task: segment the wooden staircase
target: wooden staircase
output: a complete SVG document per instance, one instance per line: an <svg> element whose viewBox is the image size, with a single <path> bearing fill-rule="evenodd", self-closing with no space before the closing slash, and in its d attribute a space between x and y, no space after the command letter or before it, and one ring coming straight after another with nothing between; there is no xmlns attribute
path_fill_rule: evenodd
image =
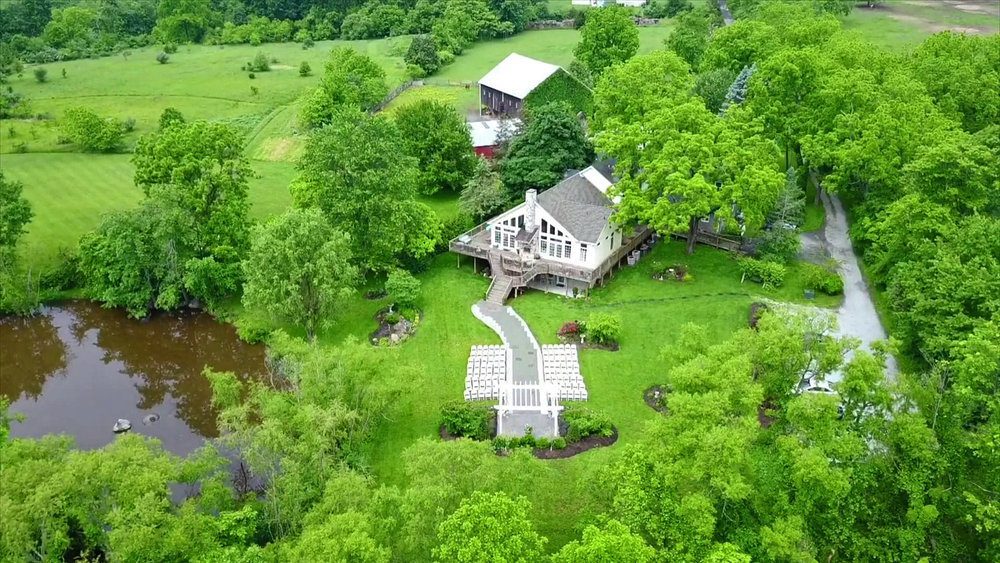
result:
<svg viewBox="0 0 1000 563"><path fill-rule="evenodd" d="M513 279L509 276L505 274L501 274L494 277L486 297L487 302L499 305L503 305L513 286Z"/></svg>

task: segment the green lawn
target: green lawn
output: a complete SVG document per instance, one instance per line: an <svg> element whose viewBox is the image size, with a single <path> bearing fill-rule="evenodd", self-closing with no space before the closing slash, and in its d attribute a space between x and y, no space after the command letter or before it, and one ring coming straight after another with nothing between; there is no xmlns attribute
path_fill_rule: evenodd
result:
<svg viewBox="0 0 1000 563"><path fill-rule="evenodd" d="M371 56L385 69L390 86L405 80L405 65L401 59L409 38L399 37L372 41L324 41L305 51L297 43L227 46L184 46L163 66L154 60L159 46L136 50L127 58L119 56L45 64L49 78L45 83L36 83L30 66L21 75L10 80L11 87L29 98L33 113L52 118L41 120L4 120L0 129L0 152L14 152L16 143L24 142L28 151L73 150L69 146L57 144L58 132L53 122L69 107L80 105L88 107L102 115L135 120L137 129L125 139L130 145L142 134L156 129L158 117L164 108L174 106L190 119L222 119L252 116L248 124L251 129L274 110L289 105L317 84L330 49L336 46L349 46ZM259 52L278 60L269 72L255 73L255 80L239 68ZM308 61L314 71L310 77L299 77L298 66L301 61ZM10 138L11 127L16 135Z"/></svg>
<svg viewBox="0 0 1000 563"><path fill-rule="evenodd" d="M986 0L971 0L963 5L968 8L978 8L982 11L968 11L960 9L953 3L906 0L890 0L877 9L858 7L842 20L844 29L854 31L875 44L896 51L909 51L931 34L949 29L958 32L983 33L1000 33L1000 7L997 3Z"/></svg>
<svg viewBox="0 0 1000 563"><path fill-rule="evenodd" d="M592 311L608 311L622 316L625 328L620 352L588 350L581 351L581 368L591 394L590 406L610 413L621 433L617 446L596 450L565 460L545 462L555 469L531 491L524 492L533 502L541 531L551 539L556 549L578 533L565 523L577 520L588 498L575 490L588 473L607 463L613 453L638 439L646 422L657 415L642 402L642 391L661 380L667 368L659 361L662 350L685 323L693 322L707 327L713 337L720 340L746 324L749 303L762 297L802 302L802 286L794 275L790 277L787 288L768 292L751 283L740 284L740 274L731 254L700 246L692 257L684 254L682 242L660 244L635 267L619 270L605 288L598 288L586 299L570 299L533 291L509 303L523 316L542 343L555 343L557 330L564 321L586 318ZM472 315L470 307L485 296L489 279L472 272L470 258L463 258L461 269L454 254L447 253L437 257L429 270L419 276L422 282L421 321L416 335L389 353L398 354L399 363L420 368L416 380L406 382L406 390L372 442L368 460L381 483L402 484L405 478L399 453L420 438L435 435L441 404L462 397L466 364L471 344L499 344L498 336ZM323 345L335 345L350 337L365 340L376 327L373 316L388 300L365 301L360 294L343 308L334 325L318 337ZM650 270L656 262L688 264L694 280L683 283L654 281ZM839 300L828 297L817 304L834 306Z"/></svg>
<svg viewBox="0 0 1000 563"><path fill-rule="evenodd" d="M141 191L133 183L134 168L130 161L131 155L100 155L69 153L3 155L1 169L6 177L24 183L24 195L30 202L35 215L21 244L20 250L33 266L45 266L53 263L59 248L74 248L82 235L97 226L103 213L135 206L142 198ZM287 188L295 173L292 164L281 162L253 162L252 167L259 176L250 181L250 199L254 218L263 218L278 213L289 205L291 198Z"/></svg>

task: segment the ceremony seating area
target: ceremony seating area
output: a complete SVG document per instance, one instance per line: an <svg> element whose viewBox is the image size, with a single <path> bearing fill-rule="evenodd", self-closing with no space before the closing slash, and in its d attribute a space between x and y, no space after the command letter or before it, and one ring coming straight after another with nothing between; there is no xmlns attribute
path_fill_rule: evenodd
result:
<svg viewBox="0 0 1000 563"><path fill-rule="evenodd" d="M500 391L500 384L507 379L506 369L507 363L507 347L502 345L473 345L467 365L467 374L465 382L465 400L476 400L497 399Z"/></svg>
<svg viewBox="0 0 1000 563"><path fill-rule="evenodd" d="M559 386L559 400L587 400L589 395L581 375L576 345L543 345L542 348L544 381Z"/></svg>

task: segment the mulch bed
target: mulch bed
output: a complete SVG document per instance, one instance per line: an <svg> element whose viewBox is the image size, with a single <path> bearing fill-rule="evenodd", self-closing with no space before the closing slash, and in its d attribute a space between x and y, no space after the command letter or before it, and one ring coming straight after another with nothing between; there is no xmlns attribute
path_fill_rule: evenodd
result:
<svg viewBox="0 0 1000 563"><path fill-rule="evenodd" d="M579 348L586 349L592 349L615 352L620 350L620 346L618 343L608 344L600 344L592 342L581 343L578 337L566 335L558 335L560 342L564 344L571 344L575 345Z"/></svg>
<svg viewBox="0 0 1000 563"><path fill-rule="evenodd" d="M679 264L675 264L661 270L652 274L652 279L659 281L683 281L688 272L687 266Z"/></svg>
<svg viewBox="0 0 1000 563"><path fill-rule="evenodd" d="M668 391L662 385L655 385L643 391L643 399L647 406L660 413L665 414L669 411L662 401Z"/></svg>
<svg viewBox="0 0 1000 563"><path fill-rule="evenodd" d="M585 438L578 442L571 444L567 444L566 448L560 450L544 448L545 449L535 449L533 452L536 458L543 459L559 459L568 458L595 448L610 446L618 440L618 430L614 427L612 435L607 437L599 436L592 436Z"/></svg>
<svg viewBox="0 0 1000 563"><path fill-rule="evenodd" d="M378 328L369 335L369 341L378 346L383 339L390 341L391 344L398 344L405 340L415 332L416 328L410 320L402 317L394 324L389 324L386 320L390 314L388 308L384 308L377 313L374 318L379 324ZM393 335L396 335L395 340L393 340Z"/></svg>

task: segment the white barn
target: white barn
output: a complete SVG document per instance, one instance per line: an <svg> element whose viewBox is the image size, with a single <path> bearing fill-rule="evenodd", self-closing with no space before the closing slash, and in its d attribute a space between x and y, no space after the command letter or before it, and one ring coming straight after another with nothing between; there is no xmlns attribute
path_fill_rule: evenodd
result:
<svg viewBox="0 0 1000 563"><path fill-rule="evenodd" d="M502 302L513 289L529 287L573 296L601 282L606 275L650 236L649 229L624 229L612 221L614 203L607 193L614 181L609 163L599 163L584 170L572 173L556 185L537 194L536 190L527 190L524 202L489 220L475 229L451 241L450 247L453 251L480 259L488 260L494 281L490 296L494 302Z"/></svg>

